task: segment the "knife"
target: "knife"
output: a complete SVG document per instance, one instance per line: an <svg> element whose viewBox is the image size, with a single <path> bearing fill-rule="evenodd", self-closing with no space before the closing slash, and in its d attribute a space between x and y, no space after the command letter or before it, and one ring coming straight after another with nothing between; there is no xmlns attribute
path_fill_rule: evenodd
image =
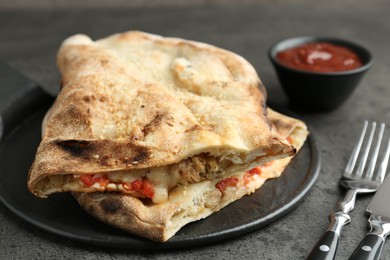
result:
<svg viewBox="0 0 390 260"><path fill-rule="evenodd" d="M384 182L376 193L374 197L367 207L366 211L370 214L369 222L371 227L370 232L366 234L366 235L357 247L354 252L349 259L352 260L361 260L365 259L370 260L379 259L379 258L387 236L390 234L390 202L389 204L390 196L390 175L385 178Z"/></svg>

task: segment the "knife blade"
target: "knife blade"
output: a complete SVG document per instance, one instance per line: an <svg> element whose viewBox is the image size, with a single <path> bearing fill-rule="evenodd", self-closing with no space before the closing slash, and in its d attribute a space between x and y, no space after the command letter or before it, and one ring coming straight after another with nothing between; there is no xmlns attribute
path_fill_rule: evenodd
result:
<svg viewBox="0 0 390 260"><path fill-rule="evenodd" d="M390 175L388 175L370 203L368 205L366 210L370 215L369 221L371 228L370 232L366 234L349 259L352 260L359 260L366 259L370 260L379 259L380 255L386 239L390 232L390 202L389 204L390 196Z"/></svg>

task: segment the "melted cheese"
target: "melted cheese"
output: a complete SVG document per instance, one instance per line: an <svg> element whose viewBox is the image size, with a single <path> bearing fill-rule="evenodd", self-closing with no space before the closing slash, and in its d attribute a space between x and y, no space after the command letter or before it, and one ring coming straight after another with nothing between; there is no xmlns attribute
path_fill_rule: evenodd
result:
<svg viewBox="0 0 390 260"><path fill-rule="evenodd" d="M101 183L97 181L91 185L85 185L80 178L81 175L68 175L66 174L49 177L42 185L47 187L51 187L50 192L67 191L87 192L104 191L124 193L136 197L144 197L142 193L130 189L126 189L123 184L131 185L132 182L139 180L148 180L153 187L154 194L152 199L153 203L161 203L168 200L170 191L174 188L185 186L189 184L198 183L207 180L213 180L226 178L233 175L225 172L222 174L217 162L222 158L217 158L207 154L200 155L191 157L176 164L168 166L164 166L147 169L126 171L121 171L95 174L94 178L104 177L110 181ZM292 145L299 149L303 142L305 135L305 130L297 128L290 134L289 138ZM277 177L281 173L277 172L271 175L273 168L277 169L279 167L267 167L267 171L262 175L267 178ZM289 160L289 158L280 159L280 163L283 163L283 160ZM276 160L277 165L279 160Z"/></svg>

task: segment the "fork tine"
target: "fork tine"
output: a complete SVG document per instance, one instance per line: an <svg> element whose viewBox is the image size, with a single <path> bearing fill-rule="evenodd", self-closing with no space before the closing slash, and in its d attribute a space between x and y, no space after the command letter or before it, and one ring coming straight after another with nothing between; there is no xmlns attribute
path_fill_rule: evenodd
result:
<svg viewBox="0 0 390 260"><path fill-rule="evenodd" d="M385 127L385 123L381 123L377 141L376 146L372 155L370 159L369 165L367 170L365 176L367 179L371 179L373 174L378 156L380 147L381 145L383 135Z"/></svg>
<svg viewBox="0 0 390 260"><path fill-rule="evenodd" d="M369 136L369 138L364 151L363 156L360 160L357 171L355 172L355 176L357 177L361 177L365 167L367 160L367 159L371 145L375 130L376 126L376 122L373 122L371 125L371 130Z"/></svg>
<svg viewBox="0 0 390 260"><path fill-rule="evenodd" d="M380 164L379 169L376 175L376 181L383 182L386 174L386 171L388 164L390 152L390 136L388 142L388 143L385 154L383 158L381 163Z"/></svg>
<svg viewBox="0 0 390 260"><path fill-rule="evenodd" d="M366 130L368 125L368 121L366 120L365 119L362 131L358 142L354 148L354 149L346 166L344 175L351 175L356 163L364 138Z"/></svg>
<svg viewBox="0 0 390 260"><path fill-rule="evenodd" d="M363 172L364 171L367 160L372 142L376 127L376 122L372 122L371 125L371 130L369 134L368 140L362 156L360 159L360 161L357 169L355 173L355 177L361 177Z"/></svg>

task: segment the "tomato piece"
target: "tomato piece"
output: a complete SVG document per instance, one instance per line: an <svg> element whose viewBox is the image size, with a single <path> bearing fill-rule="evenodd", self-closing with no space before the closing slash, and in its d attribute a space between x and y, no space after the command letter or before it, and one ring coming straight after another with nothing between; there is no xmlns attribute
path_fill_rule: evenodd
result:
<svg viewBox="0 0 390 260"><path fill-rule="evenodd" d="M239 180L238 178L229 178L225 179L221 181L216 184L216 188L220 190L222 193L227 187L231 187L236 186Z"/></svg>
<svg viewBox="0 0 390 260"><path fill-rule="evenodd" d="M128 191L131 191L132 189L132 185L129 183L122 183L123 188Z"/></svg>
<svg viewBox="0 0 390 260"><path fill-rule="evenodd" d="M251 179L252 176L257 175L261 175L262 171L262 169L263 165L261 166L259 166L254 168L250 170L245 172L244 175L243 180L244 178L244 183L246 186L250 183ZM272 165L272 162L271 163Z"/></svg>
<svg viewBox="0 0 390 260"><path fill-rule="evenodd" d="M100 186L106 187L109 183L111 181L105 177L93 177L96 175L91 174L88 174L84 175L80 175L79 177L82 182L86 187L90 187L96 183L99 183Z"/></svg>
<svg viewBox="0 0 390 260"><path fill-rule="evenodd" d="M130 183L122 183L124 189L128 191L135 191L140 193L144 196L148 198L153 198L154 194L154 188L152 184L149 181L145 180L136 180Z"/></svg>
<svg viewBox="0 0 390 260"><path fill-rule="evenodd" d="M256 175L254 174L259 175L263 172L262 171L261 167L256 167L248 171L250 175Z"/></svg>
<svg viewBox="0 0 390 260"><path fill-rule="evenodd" d="M154 193L154 189L153 185L149 182L150 181L144 180L141 188L141 194L142 192L144 196L151 199L152 197L153 199Z"/></svg>
<svg viewBox="0 0 390 260"><path fill-rule="evenodd" d="M135 190L136 191L140 190L143 184L143 180L135 180L137 181L133 181L131 184L131 190Z"/></svg>
<svg viewBox="0 0 390 260"><path fill-rule="evenodd" d="M97 178L93 178L93 179L95 183L99 183L99 185L105 187L110 183L109 179L108 179L104 177L99 177Z"/></svg>
<svg viewBox="0 0 390 260"><path fill-rule="evenodd" d="M95 182L93 178L93 175L91 174L88 174L84 175L80 175L79 177L83 184L88 187L92 186Z"/></svg>

